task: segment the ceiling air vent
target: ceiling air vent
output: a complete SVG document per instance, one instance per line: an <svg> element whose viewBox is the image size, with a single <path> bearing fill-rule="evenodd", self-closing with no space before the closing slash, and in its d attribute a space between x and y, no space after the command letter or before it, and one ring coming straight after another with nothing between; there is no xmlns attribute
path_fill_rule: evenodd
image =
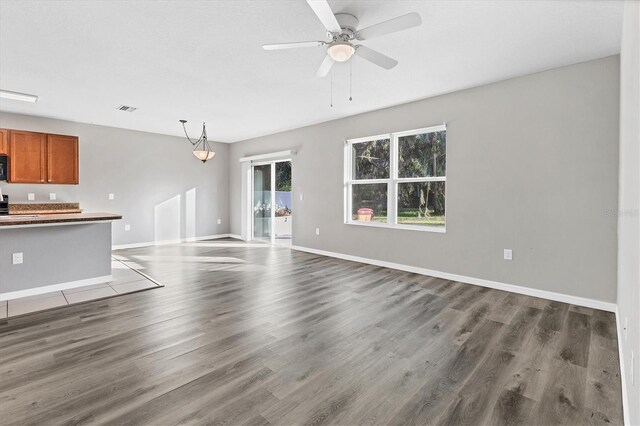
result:
<svg viewBox="0 0 640 426"><path fill-rule="evenodd" d="M122 111L129 112L133 112L138 109L138 108L130 106L122 105L120 105L117 109L117 110Z"/></svg>

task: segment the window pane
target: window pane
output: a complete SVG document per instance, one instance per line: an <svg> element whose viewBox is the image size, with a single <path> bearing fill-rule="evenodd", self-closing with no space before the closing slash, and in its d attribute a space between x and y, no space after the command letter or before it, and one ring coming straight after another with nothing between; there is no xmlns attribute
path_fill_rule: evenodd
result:
<svg viewBox="0 0 640 426"><path fill-rule="evenodd" d="M446 131L441 131L400 137L398 139L398 177L402 178L423 177L446 176Z"/></svg>
<svg viewBox="0 0 640 426"><path fill-rule="evenodd" d="M388 190L386 182L379 184L356 184L352 185L352 219L355 221L369 221L387 223L387 192Z"/></svg>
<svg viewBox="0 0 640 426"><path fill-rule="evenodd" d="M353 172L352 177L357 180L366 179L388 179L390 176L390 139L382 139L368 142L356 143L352 145L352 156L353 160L352 169Z"/></svg>
<svg viewBox="0 0 640 426"><path fill-rule="evenodd" d="M398 183L398 213L397 224L444 227L445 223L445 182L423 182L413 183Z"/></svg>

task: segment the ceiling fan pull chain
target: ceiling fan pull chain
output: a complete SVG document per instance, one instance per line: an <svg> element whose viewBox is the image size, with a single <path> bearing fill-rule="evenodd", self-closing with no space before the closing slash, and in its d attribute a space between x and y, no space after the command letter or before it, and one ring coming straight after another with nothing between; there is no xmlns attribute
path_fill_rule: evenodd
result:
<svg viewBox="0 0 640 426"><path fill-rule="evenodd" d="M333 71L331 71L330 82L330 106L332 109L333 105Z"/></svg>
<svg viewBox="0 0 640 426"><path fill-rule="evenodd" d="M352 101L352 65L353 61L349 61L349 101Z"/></svg>

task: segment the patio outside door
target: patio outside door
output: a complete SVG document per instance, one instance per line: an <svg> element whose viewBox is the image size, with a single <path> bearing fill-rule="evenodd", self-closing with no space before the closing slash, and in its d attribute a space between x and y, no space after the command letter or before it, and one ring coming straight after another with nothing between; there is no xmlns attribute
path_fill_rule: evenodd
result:
<svg viewBox="0 0 640 426"><path fill-rule="evenodd" d="M291 189L291 160L284 160L252 165L252 228L252 238L282 245L291 245L292 232Z"/></svg>

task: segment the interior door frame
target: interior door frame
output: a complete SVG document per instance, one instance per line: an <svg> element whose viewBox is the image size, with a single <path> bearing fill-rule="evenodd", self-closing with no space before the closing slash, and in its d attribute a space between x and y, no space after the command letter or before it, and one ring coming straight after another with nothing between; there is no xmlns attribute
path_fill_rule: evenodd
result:
<svg viewBox="0 0 640 426"><path fill-rule="evenodd" d="M249 241L258 240L263 240L254 237L254 222L255 218L254 213L255 200L254 175L254 167L259 166L270 165L271 185L270 189L271 195L270 222L269 227L270 231L269 242L272 246L275 242L274 223L275 219L276 185L276 163L283 162L292 162L292 158L282 158L275 160L270 160L251 162L250 167L250 180L249 184L250 188L251 200L249 207L250 219Z"/></svg>

